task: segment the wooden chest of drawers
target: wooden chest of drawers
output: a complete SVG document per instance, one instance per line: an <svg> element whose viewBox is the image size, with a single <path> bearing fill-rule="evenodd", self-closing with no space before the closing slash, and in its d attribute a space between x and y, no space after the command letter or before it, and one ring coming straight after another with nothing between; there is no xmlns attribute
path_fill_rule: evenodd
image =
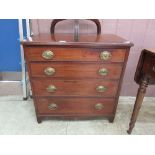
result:
<svg viewBox="0 0 155 155"><path fill-rule="evenodd" d="M41 34L37 36L33 36L31 40L26 40L22 41L26 61L32 90L32 92L38 123L45 117L55 117L76 118L99 117L108 117L111 123L114 119L122 81L127 61L130 48L132 43L114 35L81 35L78 41L75 42L73 36L68 34L64 35L60 34L55 35L56 40L53 40L50 34Z"/></svg>

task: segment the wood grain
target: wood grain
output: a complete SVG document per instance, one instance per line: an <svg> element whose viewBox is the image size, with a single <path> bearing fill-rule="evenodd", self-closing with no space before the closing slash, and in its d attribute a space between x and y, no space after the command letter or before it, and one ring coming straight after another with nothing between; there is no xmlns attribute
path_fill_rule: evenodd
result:
<svg viewBox="0 0 155 155"><path fill-rule="evenodd" d="M51 46L47 47L42 46L38 47L29 47L25 48L25 54L28 59L28 61L83 61L87 62L90 61L107 62L122 62L124 61L125 53L126 50L124 49L93 49L81 48L56 48ZM106 61L100 59L100 53L104 51L110 51L112 56L110 60ZM49 50L53 51L54 55L52 59L48 60L47 60L42 57L42 53L47 50Z"/></svg>
<svg viewBox="0 0 155 155"><path fill-rule="evenodd" d="M91 78L110 79L119 79L120 77L123 65L121 64L108 64L86 63L82 63L64 62L47 62L43 63L43 62L41 63L31 63L30 65L32 76L33 77L37 77L62 78ZM55 69L55 73L52 75L46 75L44 72L47 67L53 68ZM100 75L99 72L100 69L105 69L108 71L107 75ZM81 66L82 64L82 68Z"/></svg>
<svg viewBox="0 0 155 155"><path fill-rule="evenodd" d="M113 99L95 98L59 98L39 98L35 101L37 101L38 110L39 114L44 114L59 115L69 115L73 114L76 115L80 115L84 114L97 116L98 115L104 116L105 115L111 115L114 109L114 103L115 103ZM57 107L55 110L51 110L47 107L52 103L54 103L58 106ZM99 110L96 109L95 106L98 102L99 103L103 105L103 109Z"/></svg>
<svg viewBox="0 0 155 155"><path fill-rule="evenodd" d="M56 41L57 40L52 40L51 35L42 35L34 36L32 40L22 41L26 62L28 66L28 70L32 91L36 113L38 123L40 123L42 119L49 115L51 117L58 116L74 118L71 116L78 117L84 117L107 116L110 122L113 122L115 115L116 110L122 81L130 47L134 44L127 41L120 37L113 35L102 35L98 38L89 35L85 35L79 39L82 39L77 42L71 41L70 35L66 35L67 39L69 40L65 45ZM54 75L49 77L44 75L44 71L46 67L53 67L56 71ZM53 59L46 59L42 57L42 53L46 50L51 50L54 54ZM106 60L101 60L100 55L104 51L108 51L111 55L110 59ZM108 69L109 73L105 77L98 75L98 70L104 67L104 68ZM49 110L48 106L51 102L57 104L58 109L54 110ZM94 107L98 102L102 105L103 104L104 108L100 110L95 109ZM52 85L57 89L53 92L49 92L47 88ZM104 86L105 90L104 92L97 91L98 86Z"/></svg>
<svg viewBox="0 0 155 155"><path fill-rule="evenodd" d="M117 81L113 81L107 80L109 81L101 80L93 80L95 79L89 80L66 80L44 79L45 80L40 79L39 79L32 80L32 81L34 89L34 94L37 96L84 96L82 97L87 96L92 97L90 96L107 97L115 97L115 96L117 92L118 83ZM101 86L100 85L107 87L107 90L104 92L100 93L96 91L97 86ZM47 88L49 85L53 85L57 88L56 92L49 92L48 93Z"/></svg>

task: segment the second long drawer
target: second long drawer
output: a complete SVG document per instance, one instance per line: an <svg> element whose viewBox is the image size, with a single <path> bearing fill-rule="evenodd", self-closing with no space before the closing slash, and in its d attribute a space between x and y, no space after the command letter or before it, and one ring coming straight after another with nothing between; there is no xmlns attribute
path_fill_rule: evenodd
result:
<svg viewBox="0 0 155 155"><path fill-rule="evenodd" d="M90 96L109 97L115 97L117 92L118 86L118 81L104 80L93 79L89 80L85 79L86 80L56 80L44 78L39 78L41 79L36 79L32 80L33 87L35 97L36 96Z"/></svg>
<svg viewBox="0 0 155 155"><path fill-rule="evenodd" d="M32 77L51 77L74 78L102 78L115 79L119 79L121 74L122 68L122 64L106 64L98 63L100 64L94 63L66 63L61 62L57 63L46 63L40 62L42 63L31 63L30 66Z"/></svg>

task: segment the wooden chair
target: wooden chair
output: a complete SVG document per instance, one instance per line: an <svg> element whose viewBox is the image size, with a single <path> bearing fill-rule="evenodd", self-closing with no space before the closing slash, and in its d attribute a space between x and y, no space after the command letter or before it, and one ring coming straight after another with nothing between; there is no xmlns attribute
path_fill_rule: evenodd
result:
<svg viewBox="0 0 155 155"><path fill-rule="evenodd" d="M128 133L129 134L131 134L133 128L134 128L137 118L138 114L142 104L144 96L145 96L147 86L150 84L155 84L155 48L154 50L150 50L144 49L141 54L137 67L134 79L135 81L139 86L135 103L132 115L129 126Z"/></svg>
<svg viewBox="0 0 155 155"><path fill-rule="evenodd" d="M51 38L56 41L55 35L55 31L56 25L60 22L62 22L66 20L71 20L69 19L54 19L51 24L50 30L51 34ZM74 25L74 41L79 41L79 28L80 30L79 26L80 27L79 23L79 19L75 19L74 22L75 20ZM97 19L80 19L83 20L88 20L93 22L93 24L94 22L97 28L97 32L96 41L98 40L101 33L101 25L99 20Z"/></svg>

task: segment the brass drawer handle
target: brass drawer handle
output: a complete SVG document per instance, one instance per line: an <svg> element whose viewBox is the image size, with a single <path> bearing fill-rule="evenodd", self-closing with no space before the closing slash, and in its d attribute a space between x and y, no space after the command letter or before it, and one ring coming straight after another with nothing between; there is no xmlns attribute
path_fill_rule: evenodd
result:
<svg viewBox="0 0 155 155"><path fill-rule="evenodd" d="M51 110L56 110L58 107L58 105L54 103L52 103L48 105L48 108Z"/></svg>
<svg viewBox="0 0 155 155"><path fill-rule="evenodd" d="M44 71L45 74L48 75L53 75L55 73L55 69L50 67L47 67Z"/></svg>
<svg viewBox="0 0 155 155"><path fill-rule="evenodd" d="M112 56L110 52L106 51L102 51L104 52L101 52L100 57L100 59L106 61L110 59L111 59Z"/></svg>
<svg viewBox="0 0 155 155"><path fill-rule="evenodd" d="M104 108L103 104L99 103L98 103L95 105L95 109L98 110L102 110Z"/></svg>
<svg viewBox="0 0 155 155"><path fill-rule="evenodd" d="M42 54L42 57L45 59L52 59L54 55L54 53L52 51L48 50L46 52L45 50Z"/></svg>
<svg viewBox="0 0 155 155"><path fill-rule="evenodd" d="M101 68L102 69L99 69L98 73L100 74L98 75L104 76L108 75L108 70L105 68Z"/></svg>
<svg viewBox="0 0 155 155"><path fill-rule="evenodd" d="M107 89L107 87L103 86L98 86L96 89L97 92L105 92Z"/></svg>
<svg viewBox="0 0 155 155"><path fill-rule="evenodd" d="M47 91L50 92L54 92L58 89L53 85L49 85L47 88Z"/></svg>

